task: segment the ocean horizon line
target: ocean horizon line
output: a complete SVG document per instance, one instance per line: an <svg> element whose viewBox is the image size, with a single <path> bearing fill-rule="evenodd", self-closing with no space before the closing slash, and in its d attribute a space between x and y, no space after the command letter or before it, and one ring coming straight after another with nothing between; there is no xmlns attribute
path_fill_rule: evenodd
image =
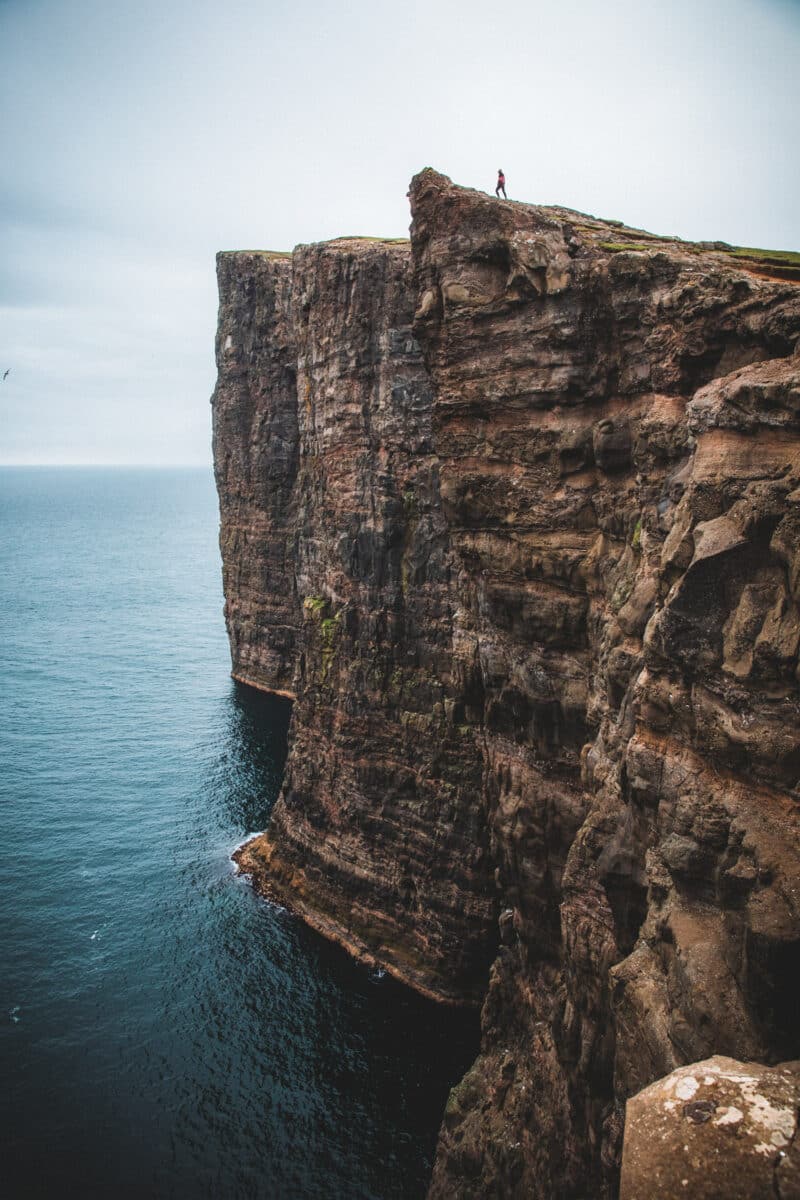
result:
<svg viewBox="0 0 800 1200"><path fill-rule="evenodd" d="M200 470L209 469L213 471L213 464L210 459L206 462L201 461L186 463L157 463L79 462L0 462L0 469L60 469L69 470L74 469L123 470Z"/></svg>

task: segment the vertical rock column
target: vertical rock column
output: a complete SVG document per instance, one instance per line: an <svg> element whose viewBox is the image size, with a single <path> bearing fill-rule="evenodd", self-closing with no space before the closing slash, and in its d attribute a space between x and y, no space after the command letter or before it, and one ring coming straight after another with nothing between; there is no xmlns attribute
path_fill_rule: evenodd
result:
<svg viewBox="0 0 800 1200"><path fill-rule="evenodd" d="M295 348L299 464L293 499L293 559L285 580L273 577L270 591L296 592L301 619L291 746L283 790L266 835L249 846L239 860L261 885L286 901L319 930L440 1000L475 1001L481 997L494 947L493 882L488 858L480 740L465 722L451 655L453 593L448 542L439 495L438 465L432 450L430 386L411 324L413 306L408 244L348 239L295 251L289 323Z"/></svg>
<svg viewBox="0 0 800 1200"><path fill-rule="evenodd" d="M219 253L217 267L220 303L216 350L218 381L212 400L214 460L221 519L220 533L226 618L235 679L288 696L294 694L299 614L294 578L295 511L293 497L298 461L298 429L295 379L296 361L290 306L292 271L291 256L256 252Z"/></svg>
<svg viewBox="0 0 800 1200"><path fill-rule="evenodd" d="M431 1196L570 1195L584 1178L587 1151L583 1112L573 1103L571 1070L560 1043L565 1001L560 920L561 880L569 849L590 805L580 779L581 750L587 739L592 644L592 557L598 535L593 495L597 485L592 435L599 418L614 418L604 404L616 350L586 277L586 265L573 262L567 225L546 211L502 203L452 186L445 178L427 170L412 182L412 240L420 301L415 322L434 388L434 439L440 462L443 502L458 572L459 607L454 628L454 659L468 697L467 718L479 729L484 748L484 783L501 911L502 948L494 965L483 1015L482 1053L447 1105Z"/></svg>

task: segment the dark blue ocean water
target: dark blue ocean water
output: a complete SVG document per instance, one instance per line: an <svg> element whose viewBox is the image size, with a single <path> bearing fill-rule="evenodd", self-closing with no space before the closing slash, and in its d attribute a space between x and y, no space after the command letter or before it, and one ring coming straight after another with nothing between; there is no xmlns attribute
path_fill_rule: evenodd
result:
<svg viewBox="0 0 800 1200"><path fill-rule="evenodd" d="M3 469L0 473L0 1054L0 1192L4 1197L227 1198L408 1198L423 1196L445 1095L475 1052L475 1026L370 975L286 914L258 899L233 871L229 853L247 834L263 828L280 784L289 705L232 684L222 617L216 500L210 471Z"/></svg>

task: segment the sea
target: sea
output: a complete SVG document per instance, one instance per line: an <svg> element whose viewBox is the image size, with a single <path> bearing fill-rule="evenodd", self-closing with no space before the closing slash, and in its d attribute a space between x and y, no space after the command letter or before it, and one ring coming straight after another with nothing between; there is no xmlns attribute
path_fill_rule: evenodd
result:
<svg viewBox="0 0 800 1200"><path fill-rule="evenodd" d="M421 1200L428 1185L439 1124L448 1092L477 1052L477 1018L435 1006L353 961L282 909L259 898L231 864L231 852L249 835L264 828L281 785L291 705L232 682L222 609L217 500L209 469L0 468L0 1194L7 1200L36 1198L230 1200Z"/></svg>

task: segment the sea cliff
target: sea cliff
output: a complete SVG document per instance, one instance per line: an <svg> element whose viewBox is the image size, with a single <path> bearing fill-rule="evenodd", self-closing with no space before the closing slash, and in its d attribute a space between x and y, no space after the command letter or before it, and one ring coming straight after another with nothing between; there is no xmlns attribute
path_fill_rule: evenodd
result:
<svg viewBox="0 0 800 1200"><path fill-rule="evenodd" d="M626 1099L686 1064L718 1055L772 1065L800 1054L792 978L800 977L800 732L797 678L800 612L800 271L790 258L658 237L567 210L496 201L426 169L411 182L411 242L347 238L282 254L221 253L214 434L228 633L236 678L295 698L286 779L268 831L239 853L240 866L322 932L427 994L449 1003L482 1003L482 1052L446 1106L431 1190L432 1197L616 1195Z"/></svg>

